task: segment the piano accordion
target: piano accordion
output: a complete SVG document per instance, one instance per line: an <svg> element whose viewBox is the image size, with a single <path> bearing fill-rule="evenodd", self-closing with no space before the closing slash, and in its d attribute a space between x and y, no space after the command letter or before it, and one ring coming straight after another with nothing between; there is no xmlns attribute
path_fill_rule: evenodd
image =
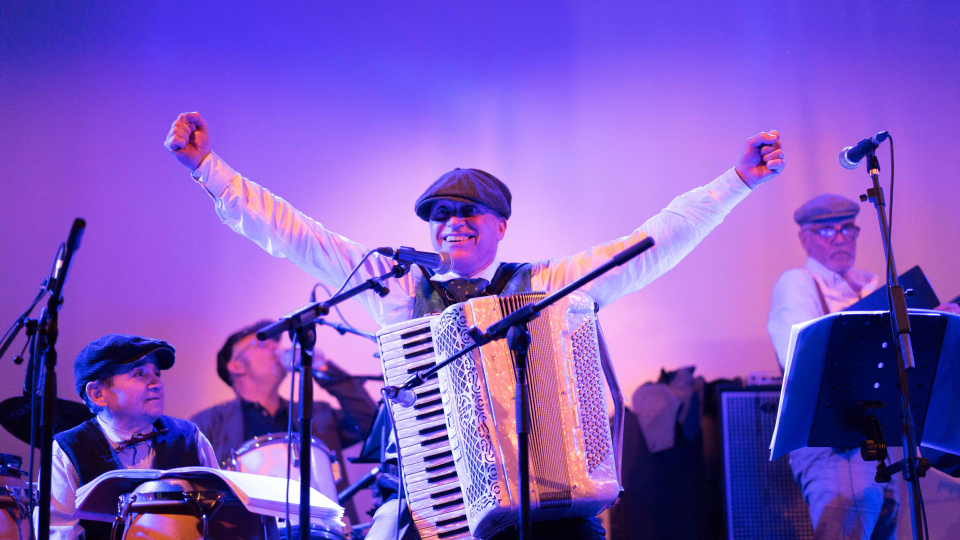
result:
<svg viewBox="0 0 960 540"><path fill-rule="evenodd" d="M391 403L406 498L415 526L423 540L485 539L519 523L519 509L514 358L505 340L495 340L450 364L415 390L416 403L408 408ZM532 430L529 437L531 521L595 516L618 500L621 489L619 474L621 394L599 334L593 299L577 291L544 310L528 327L531 335L527 366ZM377 334L386 385L401 385L416 371L427 369L472 343L467 330L474 325L481 330L526 304L544 298L544 292L485 297L450 306L439 315L415 319L384 328ZM607 412L603 379L612 391L617 413L613 434Z"/></svg>

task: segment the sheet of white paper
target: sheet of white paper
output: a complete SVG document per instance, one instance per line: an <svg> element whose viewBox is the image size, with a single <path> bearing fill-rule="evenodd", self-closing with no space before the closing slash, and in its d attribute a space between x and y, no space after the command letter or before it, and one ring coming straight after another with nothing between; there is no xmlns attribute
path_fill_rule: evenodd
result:
<svg viewBox="0 0 960 540"><path fill-rule="evenodd" d="M770 446L772 460L793 450L806 446L808 437L816 409L825 356L834 318L841 313L833 313L807 322L794 325L791 331L787 360L778 408L778 416Z"/></svg>
<svg viewBox="0 0 960 540"><path fill-rule="evenodd" d="M215 476L225 481L248 510L254 513L284 518L286 479L201 467L184 467L165 471L149 469L131 469L110 471L80 488L77 493L77 511L74 517L104 521L112 521L116 515L118 496L133 492L135 488L146 481L164 478L195 478ZM340 520L344 509L311 487L311 522L328 527L344 526ZM290 480L290 515L296 517L299 513L299 482Z"/></svg>

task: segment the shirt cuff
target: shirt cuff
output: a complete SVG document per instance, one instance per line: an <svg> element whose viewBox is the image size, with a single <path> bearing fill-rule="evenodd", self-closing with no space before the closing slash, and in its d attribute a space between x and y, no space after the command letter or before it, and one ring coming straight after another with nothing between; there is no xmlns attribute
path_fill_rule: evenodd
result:
<svg viewBox="0 0 960 540"><path fill-rule="evenodd" d="M219 198L229 186L237 173L215 153L211 151L201 162L192 174L192 176L208 193L215 200Z"/></svg>
<svg viewBox="0 0 960 540"><path fill-rule="evenodd" d="M734 168L732 168L706 186L715 197L726 207L728 211L746 198L752 191L740 177Z"/></svg>

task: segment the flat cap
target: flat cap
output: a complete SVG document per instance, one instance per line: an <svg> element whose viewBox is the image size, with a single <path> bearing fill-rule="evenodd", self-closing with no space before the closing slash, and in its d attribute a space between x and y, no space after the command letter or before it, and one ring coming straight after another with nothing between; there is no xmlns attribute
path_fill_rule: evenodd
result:
<svg viewBox="0 0 960 540"><path fill-rule="evenodd" d="M794 212L794 219L799 226L808 223L823 223L843 220L855 217L860 212L860 206L856 202L841 196L833 194L824 194L807 201Z"/></svg>
<svg viewBox="0 0 960 540"><path fill-rule="evenodd" d="M158 367L162 370L168 369L174 365L175 357L175 348L165 341L136 336L117 334L108 334L88 344L76 357L73 368L75 379L76 390L79 396L83 398L87 382L96 381L106 367L113 365L120 365L132 363L153 353L157 359Z"/></svg>
<svg viewBox="0 0 960 540"><path fill-rule="evenodd" d="M494 176L484 171L477 169L465 169L457 168L441 176L432 184L426 190L417 200L415 204L415 212L423 221L428 221L433 202L440 199L448 199L457 201L483 204L504 218L509 219L511 212L512 195L506 185Z"/></svg>

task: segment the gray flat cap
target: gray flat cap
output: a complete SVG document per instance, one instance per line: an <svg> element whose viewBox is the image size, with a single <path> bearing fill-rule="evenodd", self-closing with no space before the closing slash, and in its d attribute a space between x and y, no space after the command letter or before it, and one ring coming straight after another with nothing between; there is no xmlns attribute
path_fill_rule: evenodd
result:
<svg viewBox="0 0 960 540"><path fill-rule="evenodd" d="M506 185L494 176L484 171L477 169L465 169L457 168L442 176L432 184L426 190L417 200L415 204L415 212L423 221L428 221L433 203L437 200L444 199L482 204L506 219L510 219L512 196Z"/></svg>
<svg viewBox="0 0 960 540"><path fill-rule="evenodd" d="M794 212L794 219L799 226L808 223L822 223L845 220L855 217L860 212L860 206L856 202L841 196L833 194L823 194L806 202Z"/></svg>

